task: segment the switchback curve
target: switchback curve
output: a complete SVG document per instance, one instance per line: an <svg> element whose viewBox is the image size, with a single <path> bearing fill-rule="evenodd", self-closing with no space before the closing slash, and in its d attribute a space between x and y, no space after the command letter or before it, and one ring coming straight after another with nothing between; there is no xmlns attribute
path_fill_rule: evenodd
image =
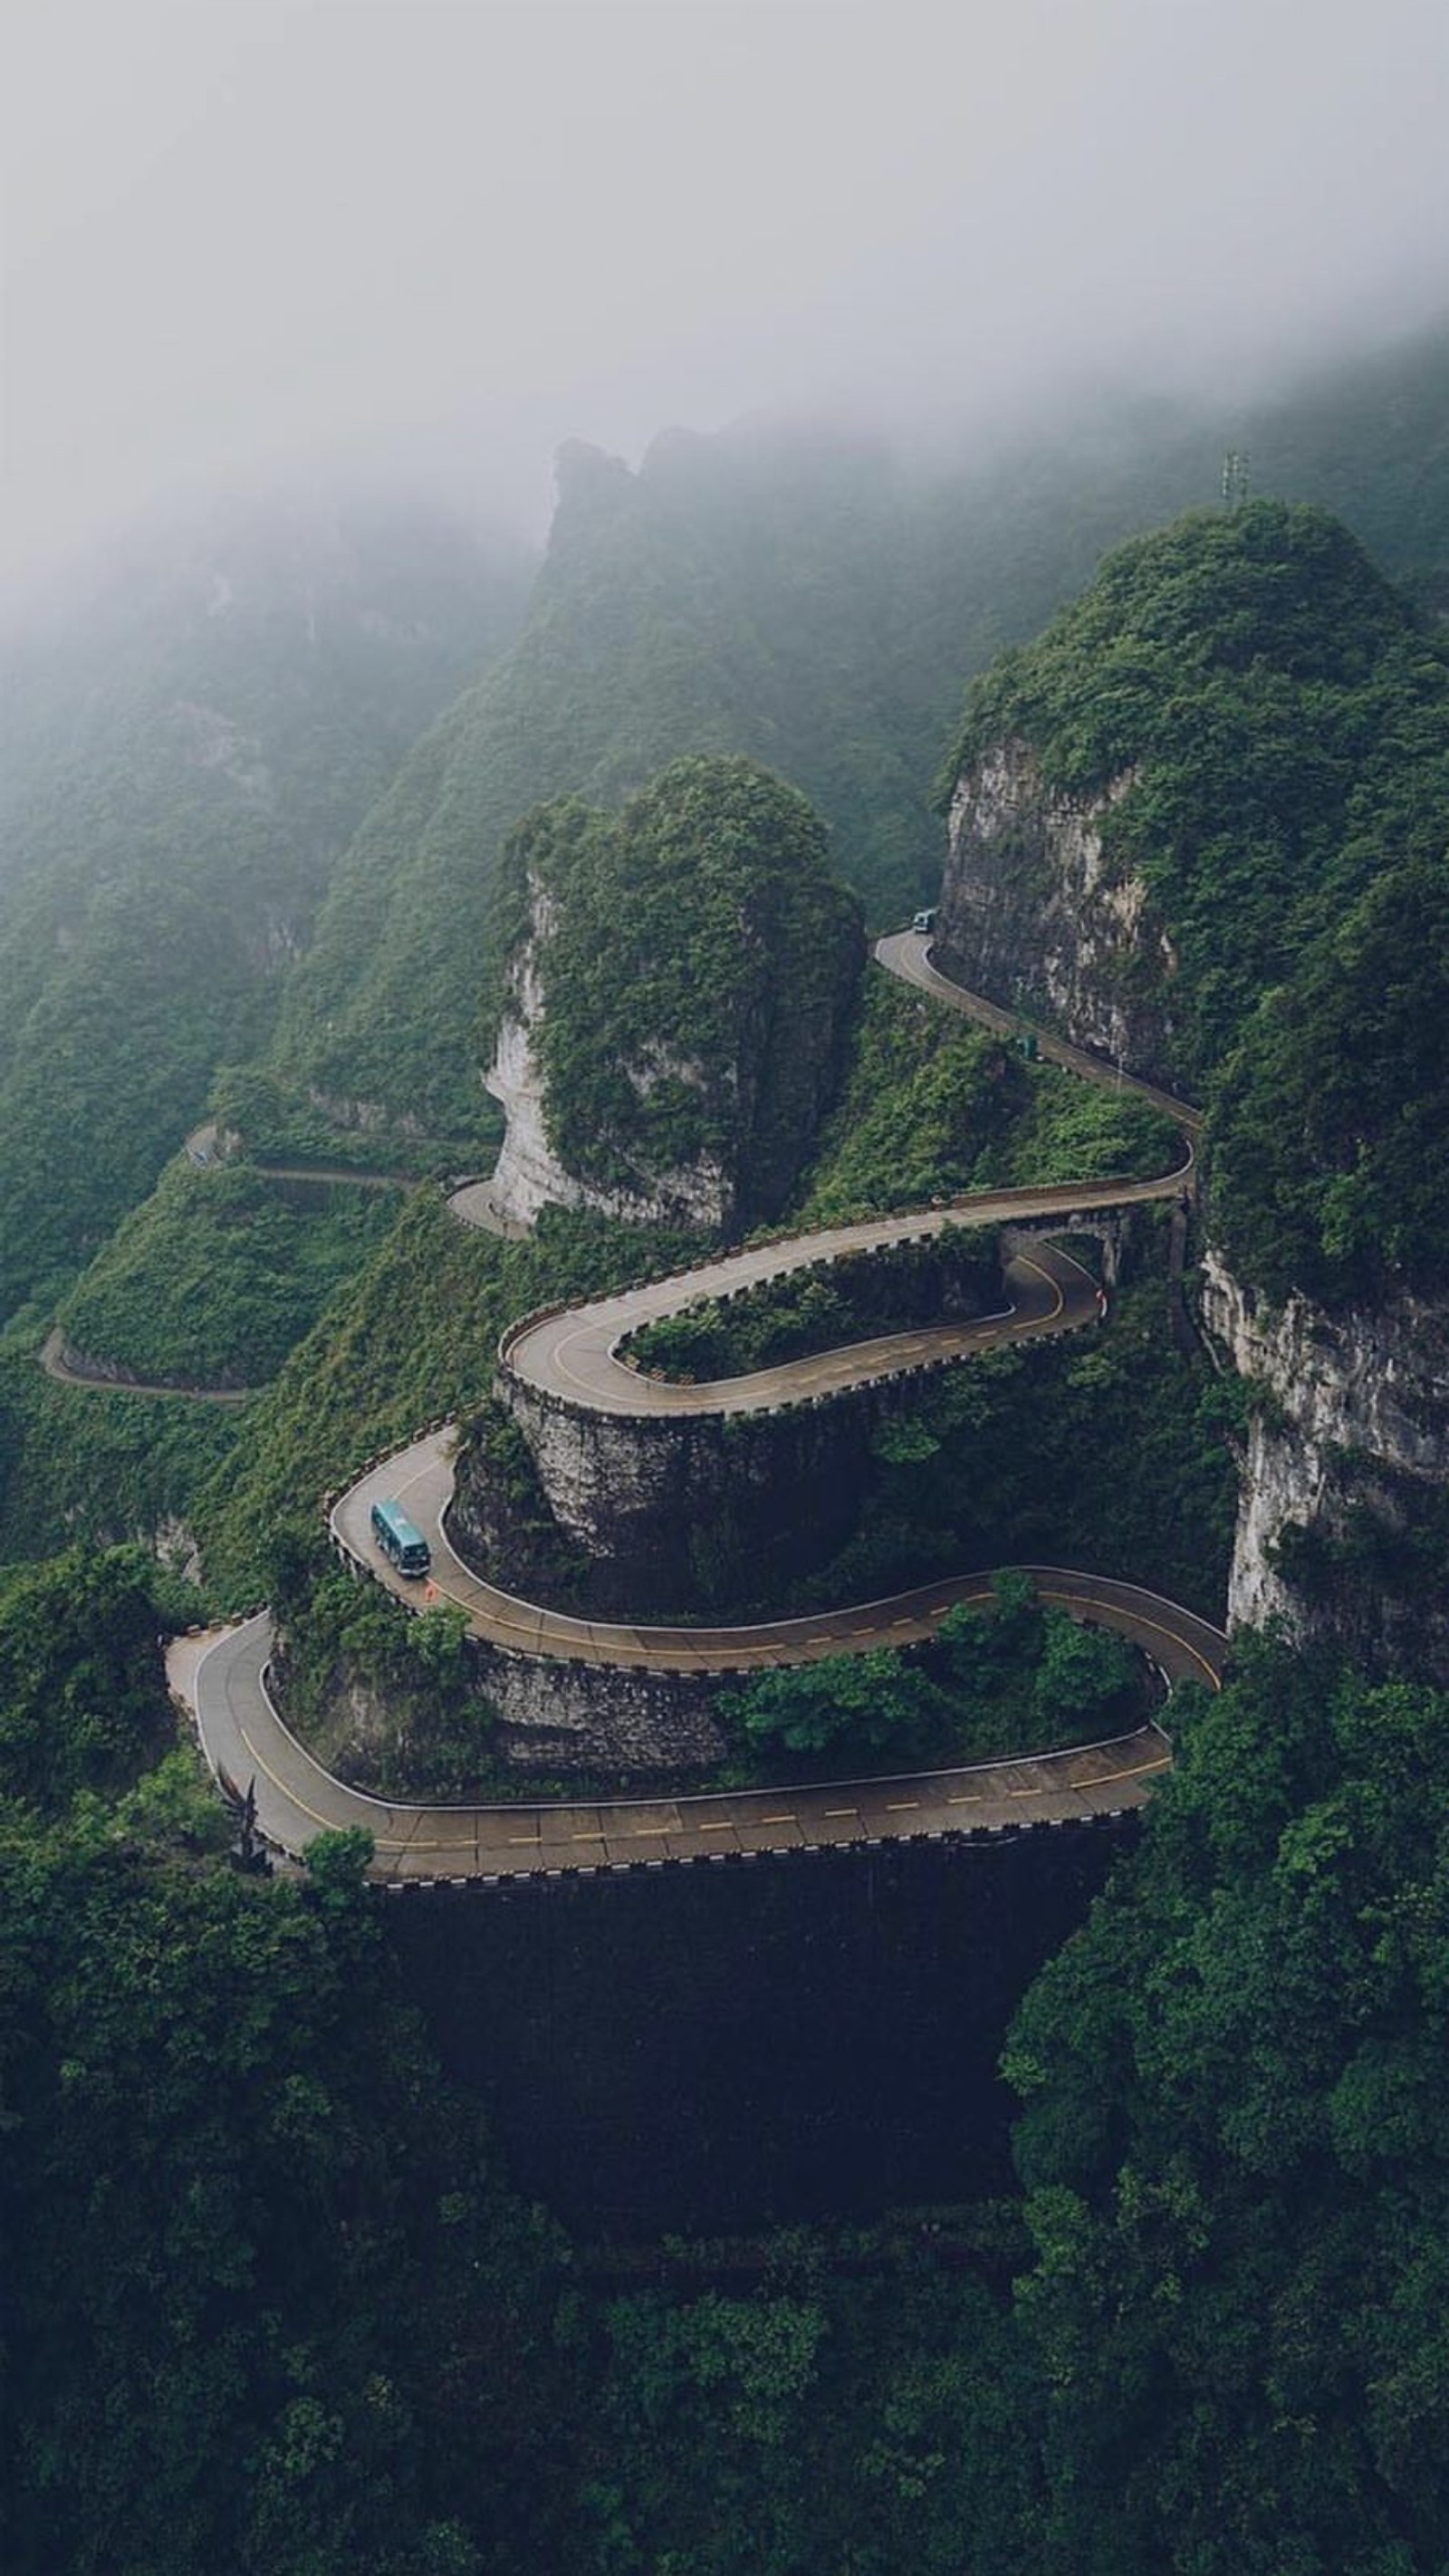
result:
<svg viewBox="0 0 1449 2576"><path fill-rule="evenodd" d="M76 1355L68 1351L61 1326L55 1326L47 1336L38 1356L41 1369L56 1382L89 1393L101 1392L159 1399L178 1399L191 1402L236 1405L246 1402L257 1390L248 1387L208 1388L149 1382L96 1367L96 1374L88 1374L76 1365Z"/></svg>
<svg viewBox="0 0 1449 2576"><path fill-rule="evenodd" d="M1081 1801L1088 1789L1120 1807L1137 1803L1170 1754L1155 1725L1120 1740L1096 1772L1080 1747L1010 1763L928 1774L929 1795L891 1797L901 1780L835 1783L836 1807L822 1807L815 1788L712 1798L473 1808L379 1803L331 1778L289 1734L267 1698L263 1677L269 1631L263 1619L224 1637L196 1671L193 1706L212 1769L255 1781L260 1829L289 1852L326 1824L368 1822L382 1877L522 1874L550 1864L539 1853L590 1845L559 1866L699 1856L701 1833L733 1834L732 1850L787 1849L818 1838L816 1826L855 1824L825 1840L862 1840L1103 1811ZM1095 1285L1072 1257L1047 1244L1016 1252L1007 1268L1012 1308L998 1316L896 1336L715 1387L674 1387L633 1374L615 1357L620 1340L652 1317L760 1279L964 1222L1028 1223L1179 1195L1190 1176L1196 1114L1147 1085L1131 1083L1185 1128L1187 1159L1157 1180L1101 1182L992 1194L937 1210L771 1243L604 1301L525 1320L503 1337L501 1365L582 1409L656 1413L754 1411L945 1362L1004 1339L1073 1328L1098 1312ZM432 1594L463 1608L474 1633L506 1654L680 1673L737 1673L925 1640L958 1602L989 1600L991 1578L979 1572L835 1612L735 1628L671 1628L581 1619L509 1596L464 1566L447 1537L454 1425L442 1423L372 1465L329 1509L329 1529L338 1551L416 1608L419 1589L394 1573L370 1542L370 1504L384 1493L401 1498L433 1546ZM1113 1628L1146 1651L1170 1682L1190 1676L1218 1685L1227 1640L1212 1624L1133 1585L1062 1569L1029 1568L1045 1599L1074 1616ZM878 944L879 963L998 1026L1011 1018L936 975L924 944L907 935ZM1115 1083L1125 1078L1074 1050L1061 1050L1074 1069ZM679 1847L641 1854L640 1841Z"/></svg>

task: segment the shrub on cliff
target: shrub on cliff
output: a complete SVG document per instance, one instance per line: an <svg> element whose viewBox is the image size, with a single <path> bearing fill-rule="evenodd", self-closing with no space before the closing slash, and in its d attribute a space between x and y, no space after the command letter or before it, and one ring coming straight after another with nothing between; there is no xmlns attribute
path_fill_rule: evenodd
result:
<svg viewBox="0 0 1449 2576"><path fill-rule="evenodd" d="M717 1167L731 1212L743 1222L781 1208L839 1080L845 1029L864 953L858 905L827 873L825 829L804 796L746 759L696 757L675 762L614 817L568 801L534 810L511 839L505 867L513 961L531 937L544 1008L532 1034L545 1083L547 1128L560 1160L580 1179L647 1198L665 1173Z"/></svg>

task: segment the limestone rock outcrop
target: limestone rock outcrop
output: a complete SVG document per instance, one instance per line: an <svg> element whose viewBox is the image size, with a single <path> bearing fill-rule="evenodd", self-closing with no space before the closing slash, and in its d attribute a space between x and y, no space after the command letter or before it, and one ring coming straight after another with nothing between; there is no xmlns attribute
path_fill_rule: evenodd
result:
<svg viewBox="0 0 1449 2576"><path fill-rule="evenodd" d="M1428 1574L1449 1522L1449 1306L1401 1295L1382 1308L1330 1317L1296 1295L1276 1309L1244 1288L1211 1253L1205 1265L1204 1319L1258 1399L1248 1435L1229 1599L1230 1625L1258 1627L1276 1618L1299 1643L1337 1646L1373 1669L1411 1668L1449 1685L1449 1604Z"/></svg>
<svg viewBox="0 0 1449 2576"><path fill-rule="evenodd" d="M937 919L934 956L944 973L1006 1006L1036 1007L1074 1041L1157 1081L1172 1081L1172 988L1178 961L1142 879L1115 868L1104 845L1104 822L1136 783L1137 771L1127 768L1094 798L1073 797L1048 787L1034 749L1021 737L1008 737L960 774L949 810L949 847Z"/></svg>

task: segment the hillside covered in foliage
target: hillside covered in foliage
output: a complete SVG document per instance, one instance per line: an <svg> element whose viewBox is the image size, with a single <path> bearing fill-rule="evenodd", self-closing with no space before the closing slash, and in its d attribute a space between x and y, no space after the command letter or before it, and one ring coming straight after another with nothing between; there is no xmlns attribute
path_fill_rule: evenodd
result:
<svg viewBox="0 0 1449 2576"><path fill-rule="evenodd" d="M442 2061L409 1979L403 1902L367 1889L365 1838L322 1836L298 1873L252 1871L167 1695L158 1642L203 1605L175 1570L199 1541L212 1609L303 1599L403 1694L458 1638L323 1569L322 1492L442 1408L475 1414L511 1317L687 1263L702 1237L555 1209L520 1243L462 1226L436 1190L296 1205L252 1169L169 1171L73 1292L75 1338L276 1379L241 1411L66 1389L39 1373L40 1304L145 1193L214 1078L253 1145L320 1153L328 1119L375 1100L434 1139L474 1134L487 945L536 872L558 895L549 1077L571 1149L606 1173L715 1142L743 1027L766 1063L749 1147L778 1174L803 1122L788 995L823 1022L856 948L855 914L822 874L824 847L877 917L935 889L929 783L964 679L1085 579L1098 548L1213 488L1222 426L1152 417L1101 454L1024 448L987 476L911 486L878 458L756 438L663 440L638 473L575 453L547 566L519 644L399 756L506 629L490 574L361 587L338 660L308 641L303 599L245 629L189 591L177 666L107 678L98 732L62 664L25 682L35 744L0 909L7 1301L38 1291L0 1357L0 2234L7 2260L0 2408L0 2560L29 2576L1245 2576L1439 2576L1448 2559L1449 1699L1247 1638L1222 1693L1175 1702L1173 1762L1104 1898L1021 2004L1005 2065L1020 2108L998 2198L965 2204L965 2145L946 2130L944 2201L839 2223L828 2111L802 2150L818 2223L706 2244L572 2240ZM1395 591L1332 520L1271 502L1184 522L1118 556L1080 608L983 684L971 727L1020 726L1054 778L1088 784L1141 764L1114 849L1173 923L1191 1064L1211 1096L1211 1225L1249 1281L1341 1298L1442 1279L1449 1093L1444 644L1421 610L1449 600L1443 345L1251 424L1259 478L1333 503L1420 604ZM1163 1219L1140 1212L1103 1331L1002 1350L924 1384L876 1444L861 1528L812 1592L835 1603L1007 1552L1128 1573L1220 1616L1247 1392L1166 1331ZM812 1225L985 1185L1162 1167L1163 1122L869 976L844 1039L836 1106L789 1184L785 1221ZM921 1687L885 1656L846 1694L791 1676L740 1692L739 1724L793 1757L909 1746ZM1020 1672L1022 1742L1048 1723L1083 1633L1043 1623ZM658 2037L630 2026L611 1936L598 1963L611 2078ZM551 1906L559 1978L585 1942L574 1889L477 1900ZM874 1853L859 1861L873 1943L902 1946L904 1920ZM708 1064L719 1087L627 1078L659 1038ZM737 1992L701 2027L700 2067L727 2086ZM560 2048L552 1984L525 1991L541 2051ZM250 676L229 697L209 659L236 646ZM860 2049L856 1995L821 2045ZM763 947L790 964L773 1022ZM756 1893L766 1868L694 1878Z"/></svg>
<svg viewBox="0 0 1449 2576"><path fill-rule="evenodd" d="M351 1109L367 1101L447 1135L465 1134L477 1108L473 962L486 945L489 896L504 839L522 812L566 793L615 806L681 753L740 752L765 763L812 799L831 830L834 863L878 929L935 895L941 859L931 788L968 678L1039 627L1086 583L1105 548L1216 494L1224 445L1249 443L1260 486L1338 508L1386 566L1434 598L1449 597L1449 480L1436 453L1449 381L1449 337L1438 332L1238 413L1106 401L1092 415L969 457L910 467L880 444L752 424L712 438L672 431L654 442L637 470L577 444L560 456L558 510L525 627L512 651L449 711L373 811L339 869L313 947L290 988L277 1048L278 1068Z"/></svg>
<svg viewBox="0 0 1449 2576"><path fill-rule="evenodd" d="M1007 2058L1021 2100L1015 2189L995 2202L691 2248L572 2245L506 2176L477 2106L445 2078L409 2002L390 1911L367 1901L356 1837L322 1837L302 1878L269 1884L225 1864L223 1819L167 1715L144 1558L68 1557L0 1596L0 2053L8 2113L0 2208L8 2256L0 2543L15 2576L414 2576L616 2576L621 2567L811 2576L822 2566L1029 2576L1048 2563L1116 2576L1280 2576L1286 2561L1304 2576L1430 2576L1446 2529L1442 2356L1446 2227L1443 1840L1449 1708L1441 1697L1255 1651L1221 1698L1179 1710L1177 1770L1154 1797L1140 1853L1025 2002Z"/></svg>
<svg viewBox="0 0 1449 2576"><path fill-rule="evenodd" d="M1294 1286L1331 1303L1399 1281L1427 1287L1443 1269L1448 1089L1444 916L1449 897L1449 644L1388 582L1343 527L1320 511L1257 502L1235 512L1194 515L1109 557L1089 590L1030 647L1006 655L972 691L957 761L964 772L1010 737L1031 745L1047 789L1087 799L1130 781L1102 824L1108 866L1147 890L1131 968L1137 990L1166 1014L1181 1079L1213 1090L1214 1224L1241 1276L1279 1296Z"/></svg>
<svg viewBox="0 0 1449 2576"><path fill-rule="evenodd" d="M255 1054L266 1040L286 970L305 943L337 855L417 734L509 635L523 603L526 559L427 513L324 515L278 509L151 533L85 591L4 640L0 812L0 1191L7 1210L0 1251L0 1321L31 1291L72 1274L149 1186L203 1106L216 1064Z"/></svg>
<svg viewBox="0 0 1449 2576"><path fill-rule="evenodd" d="M324 1182L276 1182L250 1164L236 1163L200 1170L182 1161L167 1167L154 1194L127 1218L60 1310L60 1325L69 1344L143 1382L196 1387L259 1386L271 1378L343 1281L353 1274L388 1231L398 1208L395 1192Z"/></svg>

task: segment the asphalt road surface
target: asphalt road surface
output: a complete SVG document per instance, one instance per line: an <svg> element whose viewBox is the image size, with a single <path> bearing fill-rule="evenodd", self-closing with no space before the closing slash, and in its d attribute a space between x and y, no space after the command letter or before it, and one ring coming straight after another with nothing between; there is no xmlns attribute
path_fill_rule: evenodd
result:
<svg viewBox="0 0 1449 2576"><path fill-rule="evenodd" d="M1038 1024L951 981L933 965L931 937L910 930L885 936L876 943L875 958L883 968L922 989L944 1005L1000 1033L1013 1036L1029 1032L1037 1038L1040 1055L1101 1086L1133 1091L1194 1137L1202 1130L1202 1111L1173 1094L1133 1076L1113 1062L1042 1030Z"/></svg>
<svg viewBox="0 0 1449 2576"><path fill-rule="evenodd" d="M512 1876L963 1833L1111 1814L1141 1803L1153 1778L1171 1763L1168 1741L1152 1723L1101 1743L1012 1760L919 1773L684 1797L478 1806L417 1805L373 1799L333 1779L286 1729L272 1707L264 1682L272 1625L266 1613L218 1637L178 1684L196 1715L212 1770L237 1792L253 1791L259 1829L275 1846L295 1855L321 1830L362 1826L375 1838L375 1876L393 1879ZM1201 1678L1216 1676L1225 1641L1205 1623L1195 1621L1196 1647L1178 1627L1184 1615L1137 1593L1144 1616L1166 1613L1167 1654L1186 1657Z"/></svg>
<svg viewBox="0 0 1449 2576"><path fill-rule="evenodd" d="M272 1842L294 1854L322 1827L365 1823L375 1838L379 1876L501 1875L932 1834L1107 1812L1138 1803L1171 1754L1155 1725L1104 1745L915 1776L681 1798L468 1808L376 1802L330 1777L280 1723L264 1688L271 1625L265 1613L185 1661L183 1686L213 1768L240 1789L255 1784L259 1825ZM1178 1195L1190 1170L1197 1113L1146 1085L1130 1084L1181 1125L1188 1139L1184 1165L1154 1180L1101 1182L989 1194L935 1210L760 1246L622 1295L520 1323L505 1338L500 1359L526 1381L591 1411L644 1414L754 1411L960 1358L1005 1340L1082 1326L1098 1312L1096 1284L1070 1255L1042 1242L1016 1248L1005 1270L1010 1305L997 1315L895 1335L712 1386L681 1386L639 1376L618 1357L618 1344L644 1322L707 1297L846 1255L933 1234L952 1223L1007 1225ZM888 1599L788 1620L714 1629L589 1621L520 1600L485 1582L454 1555L445 1520L453 1485L453 1425L443 1425L372 1467L332 1507L329 1529L342 1550L414 1608L445 1600L463 1609L475 1634L509 1654L683 1673L732 1674L926 1640L957 1603L989 1603L992 1577L979 1572L930 1583ZM1218 1685L1227 1641L1211 1623L1132 1584L1068 1569L1027 1568L1045 1602L1123 1635L1147 1654L1170 1684L1187 1677ZM881 965L990 1025L1012 1030L1014 1017L950 984L929 964L928 941L904 933L878 944ZM374 1545L370 1505L385 1496L399 1500L430 1542L434 1566L426 1585L403 1579ZM1119 1082L1117 1070L1058 1041L1042 1039L1042 1051L1096 1081Z"/></svg>

